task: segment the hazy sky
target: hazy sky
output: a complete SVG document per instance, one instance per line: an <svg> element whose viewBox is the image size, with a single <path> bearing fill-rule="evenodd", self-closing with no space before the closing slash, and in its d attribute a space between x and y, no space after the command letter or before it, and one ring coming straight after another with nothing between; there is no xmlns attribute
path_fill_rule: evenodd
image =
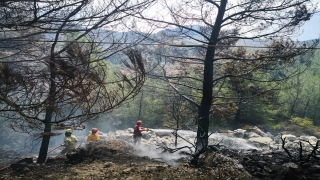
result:
<svg viewBox="0 0 320 180"><path fill-rule="evenodd" d="M308 40L315 39L320 37L320 13L316 13L308 22L307 21L301 29L302 33L299 37L293 37L292 39L304 40Z"/></svg>
<svg viewBox="0 0 320 180"><path fill-rule="evenodd" d="M297 39L301 41L314 39L319 38L320 38L320 0L313 0L311 1L319 4L317 4L318 8L318 13L313 16L312 17L309 21L307 21L301 29L300 35L298 36L292 37L293 40L295 40Z"/></svg>
<svg viewBox="0 0 320 180"><path fill-rule="evenodd" d="M311 17L311 19L304 24L301 28L299 32L298 30L297 33L293 36L290 37L294 40L300 40L300 41L316 39L316 38L320 38L320 0L310 0L313 2L316 4L317 4L318 9L318 13L317 13ZM147 14L154 14L154 13L159 11L159 9L153 9L158 5L154 6L151 9L147 10ZM141 23L140 27L144 27L142 23ZM137 23L140 24L140 23L141 22ZM158 30L154 31L157 32L157 31ZM230 0L232 1L234 0ZM148 29L147 27L146 29ZM164 16L165 18L165 15ZM148 25L147 26L148 28Z"/></svg>

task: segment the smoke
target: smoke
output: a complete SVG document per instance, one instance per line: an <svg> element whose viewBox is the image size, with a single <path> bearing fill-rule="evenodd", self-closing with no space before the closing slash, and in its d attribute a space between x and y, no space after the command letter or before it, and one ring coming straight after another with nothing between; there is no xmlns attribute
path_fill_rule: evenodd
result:
<svg viewBox="0 0 320 180"><path fill-rule="evenodd" d="M162 151L164 150L159 149L159 146L153 145L139 144L141 145L138 145L134 146L134 149L137 150L137 154L136 155L143 157L147 156L148 157L151 159L164 162L168 164L173 164L171 165L177 164L179 159L187 157L186 155L179 154L179 152L172 153L166 152Z"/></svg>

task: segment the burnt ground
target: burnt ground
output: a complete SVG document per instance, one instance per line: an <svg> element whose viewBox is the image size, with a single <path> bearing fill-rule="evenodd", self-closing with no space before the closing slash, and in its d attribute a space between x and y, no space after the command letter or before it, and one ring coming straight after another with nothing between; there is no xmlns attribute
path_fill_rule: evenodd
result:
<svg viewBox="0 0 320 180"><path fill-rule="evenodd" d="M96 179L102 179L135 180L142 179L153 180L192 179L220 179L224 180L229 179L288 179L292 180L297 179L320 179L320 163L315 157L311 157L308 162L304 159L297 161L289 158L285 151L261 153L260 151L253 150L241 151L222 148L217 151L209 152L202 159L201 163L196 167L188 164L188 158L184 158L180 159L177 165L173 165L167 164L158 159L152 159L146 156L142 157L135 155L138 152L129 144L120 140L111 140L98 142L90 149L83 148L79 149L75 152L68 154L67 157L57 156L48 158L47 163L43 164L32 163L32 158L25 158L24 162L11 164L10 168L0 171L0 179L11 180L19 179L27 180L31 179L44 180L51 180ZM292 156L296 155L292 152Z"/></svg>

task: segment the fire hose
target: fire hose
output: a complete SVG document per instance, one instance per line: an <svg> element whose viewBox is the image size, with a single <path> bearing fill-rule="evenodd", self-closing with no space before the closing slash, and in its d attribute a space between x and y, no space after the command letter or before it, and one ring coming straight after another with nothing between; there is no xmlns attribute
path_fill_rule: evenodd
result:
<svg viewBox="0 0 320 180"><path fill-rule="evenodd" d="M62 146L62 144L58 146L47 152L47 154L48 154L53 151L57 149ZM10 167L10 165L8 166L6 166L0 169L0 171L4 170Z"/></svg>
<svg viewBox="0 0 320 180"><path fill-rule="evenodd" d="M11 166L6 166L2 168L1 167L0 171L4 170L10 167Z"/></svg>
<svg viewBox="0 0 320 180"><path fill-rule="evenodd" d="M47 152L47 154L48 154L53 151L57 149L62 146L64 145L62 144L60 144L60 145Z"/></svg>

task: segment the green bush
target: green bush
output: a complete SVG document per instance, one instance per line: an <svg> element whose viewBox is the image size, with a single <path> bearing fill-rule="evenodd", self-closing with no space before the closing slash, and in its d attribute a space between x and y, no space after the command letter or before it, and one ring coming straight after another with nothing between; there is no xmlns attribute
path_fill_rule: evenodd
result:
<svg viewBox="0 0 320 180"><path fill-rule="evenodd" d="M272 125L272 130L276 131L280 131L282 127L282 125L283 124L280 123Z"/></svg>
<svg viewBox="0 0 320 180"><path fill-rule="evenodd" d="M291 117L291 119L289 121L292 123L302 127L314 127L313 122L311 119L307 118L295 117Z"/></svg>

